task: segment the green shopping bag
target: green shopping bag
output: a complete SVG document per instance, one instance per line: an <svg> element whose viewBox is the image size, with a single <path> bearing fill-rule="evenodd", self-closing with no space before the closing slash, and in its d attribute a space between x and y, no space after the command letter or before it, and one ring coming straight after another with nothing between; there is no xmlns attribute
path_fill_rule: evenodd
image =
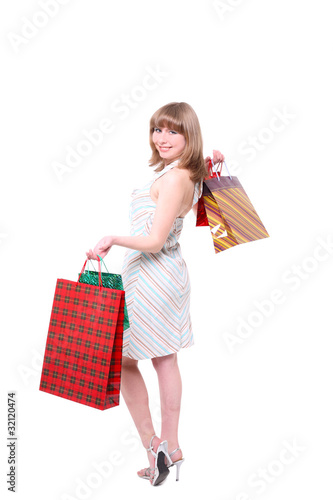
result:
<svg viewBox="0 0 333 500"><path fill-rule="evenodd" d="M102 286L108 288L119 290L124 290L123 285L122 278L120 274L115 274L109 273L106 267L105 263L102 258L98 255L100 261L98 262L99 266L102 261L107 271L108 272L101 272ZM79 282L95 286L99 286L99 272L89 270L89 258L88 263L88 269L86 269L79 279ZM130 327L126 304L126 300L125 298L124 313L124 318L123 329L125 330Z"/></svg>

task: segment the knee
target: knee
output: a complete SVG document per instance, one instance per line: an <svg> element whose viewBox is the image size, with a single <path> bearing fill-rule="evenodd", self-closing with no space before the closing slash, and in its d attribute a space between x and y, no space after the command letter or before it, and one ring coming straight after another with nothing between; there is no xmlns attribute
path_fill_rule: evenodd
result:
<svg viewBox="0 0 333 500"><path fill-rule="evenodd" d="M159 372L165 370L170 370L174 368L177 364L177 354L176 353L169 355L160 357L152 358L152 362L153 366L157 372Z"/></svg>
<svg viewBox="0 0 333 500"><path fill-rule="evenodd" d="M138 361L127 357L123 356L122 361L122 370L132 370L137 368L138 366Z"/></svg>

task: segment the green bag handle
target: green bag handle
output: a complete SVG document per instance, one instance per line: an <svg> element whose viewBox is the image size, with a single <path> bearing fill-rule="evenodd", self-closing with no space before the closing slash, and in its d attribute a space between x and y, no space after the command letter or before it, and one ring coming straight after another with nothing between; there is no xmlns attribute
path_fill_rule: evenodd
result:
<svg viewBox="0 0 333 500"><path fill-rule="evenodd" d="M100 262L102 262L103 263L105 267L108 274L110 274L103 259L100 257L101 256L97 254L98 258L99 256ZM88 260L88 264L87 268L88 266L87 272L89 272L89 260L92 260L90 259ZM93 268L95 272L97 272L94 267L93 262L92 264Z"/></svg>
<svg viewBox="0 0 333 500"><path fill-rule="evenodd" d="M101 274L101 267L100 262L103 261L105 268L106 266L102 258L98 255L99 258L98 263L99 270L98 274L99 282L99 287L100 291L103 285ZM79 275L78 282L77 280L76 286L78 285L81 275L83 272L85 268L87 262L88 260L88 267L89 265L89 260L91 259L86 259L86 260L81 271Z"/></svg>

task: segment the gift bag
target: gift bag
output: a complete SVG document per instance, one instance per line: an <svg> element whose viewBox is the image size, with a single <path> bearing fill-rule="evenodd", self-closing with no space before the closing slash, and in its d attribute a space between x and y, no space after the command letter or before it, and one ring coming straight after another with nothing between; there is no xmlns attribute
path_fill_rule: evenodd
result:
<svg viewBox="0 0 333 500"><path fill-rule="evenodd" d="M64 279L57 279L41 375L40 390L58 396L102 410L119 405L122 356L124 309L125 291L103 287L99 261L99 286L79 282L80 277L84 270L88 259L86 259L77 282Z"/></svg>
<svg viewBox="0 0 333 500"><path fill-rule="evenodd" d="M105 263L102 258L98 254L99 260L103 263L105 267L107 272L101 272L102 286L109 288L120 290L124 290L121 274L117 274L109 273ZM89 259L88 261L88 270L86 268L83 274L80 273L79 282L85 283L97 286L99 285L99 272L89 270ZM123 330L129 329L129 320L126 303L126 296L125 294L124 311L124 317Z"/></svg>
<svg viewBox="0 0 333 500"><path fill-rule="evenodd" d="M198 203L197 222L196 226L209 225L213 240L215 253L219 252L240 244L268 237L270 237L259 217L240 182L237 177L225 176L220 176L216 170L215 175L203 181L203 191Z"/></svg>
<svg viewBox="0 0 333 500"><path fill-rule="evenodd" d="M204 201L203 195L199 198L198 202L197 213L196 226L209 226L209 223L207 217ZM214 177L218 177L219 176L218 169L218 165L217 168L213 164L212 160L209 160L208 175L205 180L207 180Z"/></svg>

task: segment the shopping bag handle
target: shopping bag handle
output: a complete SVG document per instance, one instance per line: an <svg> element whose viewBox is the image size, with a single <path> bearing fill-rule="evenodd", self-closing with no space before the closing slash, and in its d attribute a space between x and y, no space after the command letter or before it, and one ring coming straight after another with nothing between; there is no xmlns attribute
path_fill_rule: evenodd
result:
<svg viewBox="0 0 333 500"><path fill-rule="evenodd" d="M218 179L220 182L220 176L218 170L218 169L215 165L212 159L209 161L211 161L214 172L215 172ZM223 162L220 161L216 164L219 165L221 164L221 170L220 174L222 171L223 163L224 163L227 169L228 174L230 179L232 180L232 178L226 164L224 159Z"/></svg>
<svg viewBox="0 0 333 500"><path fill-rule="evenodd" d="M104 265L105 268L107 272L108 273L110 274L103 259L97 254L97 255L100 259L100 260ZM88 268L87 270L89 271L89 260L90 260L91 260L91 263L94 270L96 273L96 269L95 269L93 264L92 259L90 259L88 260Z"/></svg>
<svg viewBox="0 0 333 500"><path fill-rule="evenodd" d="M99 287L100 291L103 285L101 275L101 266L100 262L104 260L98 255L97 256L99 257L98 264L99 272L98 270L99 283ZM84 271L87 261L91 260L87 258L85 261L81 271L79 275L79 277L76 285L76 287L79 282L81 276ZM106 266L104 262L105 268ZM89 264L88 265L89 267Z"/></svg>

